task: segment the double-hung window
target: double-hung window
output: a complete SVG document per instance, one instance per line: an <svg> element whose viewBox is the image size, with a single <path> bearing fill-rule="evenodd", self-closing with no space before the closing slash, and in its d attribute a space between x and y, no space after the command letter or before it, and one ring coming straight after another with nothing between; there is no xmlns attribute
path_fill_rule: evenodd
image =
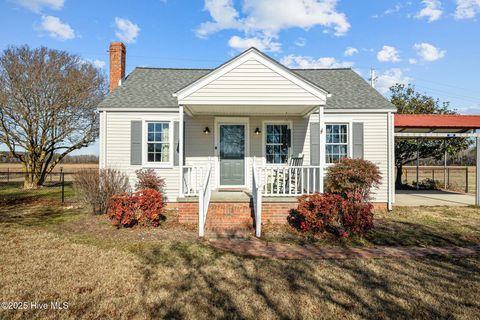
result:
<svg viewBox="0 0 480 320"><path fill-rule="evenodd" d="M170 122L147 122L147 159L149 163L155 163L166 164L170 162Z"/></svg>
<svg viewBox="0 0 480 320"><path fill-rule="evenodd" d="M348 156L348 124L326 124L326 163L333 163L337 162L341 159Z"/></svg>
<svg viewBox="0 0 480 320"><path fill-rule="evenodd" d="M290 134L289 125L285 123L281 123L277 124L271 123L266 125L266 141L265 146L266 162L269 164L287 164L289 155L290 139Z"/></svg>

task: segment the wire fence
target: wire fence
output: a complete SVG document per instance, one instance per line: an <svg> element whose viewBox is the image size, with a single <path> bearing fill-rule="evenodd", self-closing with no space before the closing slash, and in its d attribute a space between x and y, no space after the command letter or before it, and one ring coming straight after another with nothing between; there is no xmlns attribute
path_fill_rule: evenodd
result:
<svg viewBox="0 0 480 320"><path fill-rule="evenodd" d="M24 189L24 184L26 177L31 173L15 169L0 169L0 204L13 204L42 199L49 200L59 201L63 203L74 199L74 194L73 185L75 173L74 171L70 171L66 172L62 170L52 172L46 176L45 180L42 186L34 189Z"/></svg>
<svg viewBox="0 0 480 320"><path fill-rule="evenodd" d="M446 167L440 166L420 166L418 172L418 181L420 189L440 189L468 193L475 193L476 187L476 168L473 166L461 167L463 166L450 166ZM415 166L403 166L402 183L416 188L417 180L417 171Z"/></svg>

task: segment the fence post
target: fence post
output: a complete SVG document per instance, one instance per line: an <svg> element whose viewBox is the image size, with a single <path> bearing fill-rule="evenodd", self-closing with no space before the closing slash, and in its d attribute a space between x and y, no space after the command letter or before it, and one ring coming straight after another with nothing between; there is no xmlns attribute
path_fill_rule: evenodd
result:
<svg viewBox="0 0 480 320"><path fill-rule="evenodd" d="M60 167L60 178L59 176L60 180L61 182L63 170L63 167Z"/></svg>
<svg viewBox="0 0 480 320"><path fill-rule="evenodd" d="M450 169L451 168L447 167L447 182L446 187L447 185L446 189L448 189L450 185Z"/></svg>
<svg viewBox="0 0 480 320"><path fill-rule="evenodd" d="M466 182L465 193L468 193L469 188L468 183L469 183L468 180L468 165L466 168L466 174L465 179L466 177Z"/></svg>
<svg viewBox="0 0 480 320"><path fill-rule="evenodd" d="M60 174L61 182L61 200L63 204L65 199L64 191L64 188L65 184L63 169Z"/></svg>
<svg viewBox="0 0 480 320"><path fill-rule="evenodd" d="M7 168L7 183L9 183L9 176L10 176L9 172L9 168Z"/></svg>

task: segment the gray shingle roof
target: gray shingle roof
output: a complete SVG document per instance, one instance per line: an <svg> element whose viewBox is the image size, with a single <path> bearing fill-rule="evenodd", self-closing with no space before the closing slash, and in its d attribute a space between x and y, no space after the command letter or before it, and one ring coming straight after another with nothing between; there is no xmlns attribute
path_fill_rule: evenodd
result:
<svg viewBox="0 0 480 320"><path fill-rule="evenodd" d="M124 83L110 94L99 104L99 108L144 108L177 107L177 98L172 96L172 94L212 71L212 69L178 69L156 68L139 68L129 74ZM350 69L290 69L294 72L326 90L333 95L327 99L326 108L333 109L394 109L395 107L373 88L355 72Z"/></svg>

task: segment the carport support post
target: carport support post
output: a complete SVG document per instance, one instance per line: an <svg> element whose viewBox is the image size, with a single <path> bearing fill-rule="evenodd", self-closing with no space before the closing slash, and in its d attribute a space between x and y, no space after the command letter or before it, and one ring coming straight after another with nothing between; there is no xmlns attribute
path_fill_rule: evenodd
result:
<svg viewBox="0 0 480 320"><path fill-rule="evenodd" d="M480 173L479 175L480 167L480 138L478 135L476 138L476 188L475 205L478 206L480 205L480 187L479 189L480 183Z"/></svg>
<svg viewBox="0 0 480 320"><path fill-rule="evenodd" d="M419 155L420 145L420 141L417 137L417 150L416 167L416 189L419 190Z"/></svg>
<svg viewBox="0 0 480 320"><path fill-rule="evenodd" d="M444 142L444 188L446 191L447 187L447 153L447 139L445 139Z"/></svg>

